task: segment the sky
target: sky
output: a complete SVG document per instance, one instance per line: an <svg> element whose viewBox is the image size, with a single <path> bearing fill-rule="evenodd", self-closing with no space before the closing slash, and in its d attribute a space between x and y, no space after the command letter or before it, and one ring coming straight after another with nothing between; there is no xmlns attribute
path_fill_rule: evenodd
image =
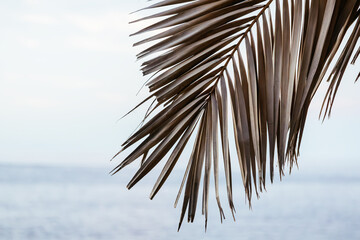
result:
<svg viewBox="0 0 360 240"><path fill-rule="evenodd" d="M105 0L1 0L0 8L0 163L84 166L91 166L113 168L125 155L110 163L111 157L119 150L121 145L136 127L144 113L144 109L139 110L123 119L119 119L148 94L145 88L137 94L146 79L140 72L140 62L136 62L135 54L140 50L131 46L137 40L128 36L141 28L141 24L128 25L128 22L142 16L142 12L130 15L129 13L148 5L147 0ZM359 60L356 65L349 68L345 75L334 105L332 117L323 123L317 119L326 87L323 83L310 109L299 161L300 167L311 171L326 167L330 171L344 170L351 171L360 165L360 155L358 151L360 140L360 83L354 84L354 80L360 67Z"/></svg>

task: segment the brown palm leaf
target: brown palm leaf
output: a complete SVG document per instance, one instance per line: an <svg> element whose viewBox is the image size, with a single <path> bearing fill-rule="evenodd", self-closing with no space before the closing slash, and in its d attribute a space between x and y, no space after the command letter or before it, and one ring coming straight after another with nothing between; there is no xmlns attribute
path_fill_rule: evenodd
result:
<svg viewBox="0 0 360 240"><path fill-rule="evenodd" d="M139 20L159 18L157 22L134 34L158 31L134 45L155 42L136 56L140 59L149 58L143 62L142 71L144 75L154 75L146 84L152 93L144 102L154 98L157 104L150 108L143 126L129 137L118 154L132 146L136 148L113 170L113 174L139 158L143 158L141 166L127 186L131 188L160 162L169 153L168 159L151 193L150 199L154 197L166 180L178 161L191 136L195 135L192 151L177 200L185 188L179 229L186 212L190 222L194 220L202 174L204 170L202 210L207 223L209 186L211 173L214 166L215 192L222 220L224 216L218 190L219 159L223 159L229 206L234 214L231 161L230 152L230 142L234 144L246 194L250 204L253 190L257 193L265 187L267 160L269 164L271 182L274 175L274 159L277 158L280 175L283 175L285 162L289 162L291 167L296 162L309 106L314 95L323 79L327 78L330 84L324 103L324 113L329 113L344 72L350 61L355 62L360 50L356 48L360 35L360 0L220 0L162 0L146 9L161 9L157 13ZM229 131L233 131L233 139L229 140ZM152 114L157 108L158 114Z"/></svg>

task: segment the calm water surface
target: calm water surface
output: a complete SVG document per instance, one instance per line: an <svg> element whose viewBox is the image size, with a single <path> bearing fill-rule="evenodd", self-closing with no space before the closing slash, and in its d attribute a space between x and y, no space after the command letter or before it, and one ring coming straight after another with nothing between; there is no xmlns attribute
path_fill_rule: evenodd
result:
<svg viewBox="0 0 360 240"><path fill-rule="evenodd" d="M148 197L156 176L150 176L129 192L125 187L133 171L126 171L117 176L110 176L107 169L0 165L0 239L13 240L34 239L38 240L67 239L158 239L234 239L305 239L360 239L360 177L338 176L320 176L294 174L273 185L268 185L267 192L262 193L259 201L254 197L252 211L245 202L241 186L234 184L237 215L234 223L228 210L224 189L222 189L222 204L227 218L221 225L213 192L210 196L210 217L207 233L204 232L204 220L200 210L193 224L184 223L178 234L177 227L181 207L174 209L173 204L181 177L181 172L176 172L154 200L150 201ZM234 179L236 184L241 179Z"/></svg>

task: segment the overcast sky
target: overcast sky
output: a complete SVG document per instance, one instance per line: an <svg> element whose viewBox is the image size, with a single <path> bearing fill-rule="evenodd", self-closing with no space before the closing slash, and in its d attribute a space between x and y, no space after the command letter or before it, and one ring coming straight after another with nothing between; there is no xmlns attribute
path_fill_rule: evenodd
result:
<svg viewBox="0 0 360 240"><path fill-rule="evenodd" d="M138 124L143 113L141 110L119 121L118 119L146 95L146 89L136 96L146 78L142 77L134 55L139 51L131 47L133 40L127 36L140 27L126 24L137 16L128 14L147 5L147 0L126 1L120 0L2 0L0 4L0 142L0 163L103 166L111 168L116 163L109 163L109 159L120 149L120 145ZM360 66L358 61L357 66L351 66L345 76L334 106L332 117L322 124L317 118L324 93L324 84L311 108L305 131L300 160L300 167L318 169L326 164L334 169L344 168L348 171L360 165L359 145L360 141L360 85L353 82Z"/></svg>

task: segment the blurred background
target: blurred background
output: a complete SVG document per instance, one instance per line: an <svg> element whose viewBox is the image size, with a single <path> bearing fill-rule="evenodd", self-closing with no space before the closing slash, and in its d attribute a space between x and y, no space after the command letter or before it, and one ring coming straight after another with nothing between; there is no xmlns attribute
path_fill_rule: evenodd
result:
<svg viewBox="0 0 360 240"><path fill-rule="evenodd" d="M239 171L234 164L234 185L237 214L235 223L228 210L224 184L221 193L222 204L225 210L226 222L221 223L213 192L210 196L210 218L207 234L204 230L204 220L199 210L194 224L184 223L180 233L176 232L181 206L176 209L172 207L177 193L187 159L183 159L155 199L151 202L148 197L161 167L157 168L129 192L125 187L138 166L137 162L113 177L108 174L125 155L120 156L111 162L110 160L143 117L145 108L141 108L123 119L118 120L147 95L147 89L143 89L137 94L146 79L139 72L141 62L136 61L135 55L139 50L131 46L135 39L128 36L142 27L142 23L131 25L127 23L146 13L128 14L150 4L145 0L120 1L80 0L1 0L0 5L0 239L169 239L186 239L193 238L212 239L236 237L247 239L352 239L360 239L360 156L359 151L360 137L360 83L354 84L360 65L350 66L344 78L335 102L330 120L319 121L318 116L326 88L326 82L320 89L311 107L304 135L298 169L273 185L268 184L267 192L262 193L259 200L253 198L253 207L250 211L245 199Z"/></svg>

